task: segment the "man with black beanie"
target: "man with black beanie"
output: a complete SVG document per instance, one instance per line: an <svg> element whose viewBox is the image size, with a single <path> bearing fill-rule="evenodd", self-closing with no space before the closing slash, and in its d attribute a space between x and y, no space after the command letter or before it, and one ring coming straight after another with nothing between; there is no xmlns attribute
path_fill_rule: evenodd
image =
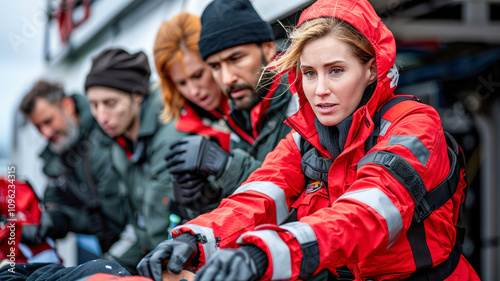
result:
<svg viewBox="0 0 500 281"><path fill-rule="evenodd" d="M222 187L222 197L227 197L256 169L260 167L265 157L291 129L282 122L299 108L286 84L278 78L273 77L269 70L262 70L276 55L274 35L269 24L261 19L248 0L215 0L206 7L201 18L202 28L198 44L201 56L211 68L214 78L225 95L230 98L231 111L226 120L232 131L230 153L227 153L221 149L213 149L214 144L208 145L206 139L190 137L175 143L170 154L166 157L168 169L178 178L191 175L192 182L196 182L196 173L214 175L218 186ZM198 159L198 161L188 161L184 159Z"/></svg>
<svg viewBox="0 0 500 281"><path fill-rule="evenodd" d="M114 146L111 151L111 163L127 186L130 208L128 224L121 236L119 247L112 247L109 252L112 256L131 272L135 272L135 266L142 257L159 243L168 237L169 220L171 199L173 195L171 178L165 166L164 156L169 152L169 147L174 140L187 136L187 133L176 131L174 123L163 124L159 119L163 104L157 91L150 92L149 87L150 69L147 56L142 52L131 54L121 49L104 50L93 59L91 68L86 78L85 85L86 93L92 109L92 113L99 124L109 137L113 138L119 145ZM126 249L122 245L129 245Z"/></svg>
<svg viewBox="0 0 500 281"><path fill-rule="evenodd" d="M262 70L276 55L273 33L268 23L262 20L248 0L214 0L206 8L201 16L202 27L199 43L199 50L202 57L212 69L213 76L221 89L230 99L231 111L227 121L232 131L230 153L212 149L201 139L196 140L189 138L176 143L167 157L167 164L171 173L178 176L196 173L211 173L216 176L217 185L222 187L224 196L230 195L254 170L260 167L266 155L275 148L279 141L289 133L291 129L283 123L286 118L296 112L299 103L293 98L283 77L275 77L267 70ZM181 226L185 233L172 240L164 241L151 253L146 256L138 266L139 273L156 280L161 280L162 264L163 260L170 260L167 266L168 270L175 273L181 270L188 263L196 264L208 262L195 260L198 252L208 250L215 241L206 241L202 237L208 237L206 228L188 224ZM255 272L267 266L266 254L256 247L242 247L223 259L232 262L231 267L242 276L252 276ZM253 186L249 186L247 191L251 191ZM261 193L266 190L254 190ZM198 161L187 161L195 158Z"/></svg>

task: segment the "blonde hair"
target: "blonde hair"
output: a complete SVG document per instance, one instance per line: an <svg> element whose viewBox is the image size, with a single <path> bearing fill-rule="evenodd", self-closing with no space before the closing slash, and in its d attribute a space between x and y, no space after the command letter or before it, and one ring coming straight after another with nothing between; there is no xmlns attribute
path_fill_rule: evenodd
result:
<svg viewBox="0 0 500 281"><path fill-rule="evenodd" d="M293 68L298 72L300 64L300 57L305 46L310 42L330 34L334 36L338 39L348 44L351 48L355 56L360 59L364 64L375 56L375 52L368 39L360 32L347 22L336 18L329 18L325 17L310 20L303 23L298 28L291 32L289 36L290 40L290 45L286 50L277 60L272 62L270 66L275 67L276 73L282 73Z"/></svg>
<svg viewBox="0 0 500 281"><path fill-rule="evenodd" d="M181 63L185 52L189 51L198 54L198 44L201 27L201 22L199 17L185 12L183 12L168 20L163 22L158 31L155 40L153 50L155 66L160 78L161 87L163 100L165 105L164 109L160 117L164 122L168 122L172 120L180 117L180 113L185 103L185 99L177 89L175 85L171 79L169 74L163 71L168 70L176 63Z"/></svg>

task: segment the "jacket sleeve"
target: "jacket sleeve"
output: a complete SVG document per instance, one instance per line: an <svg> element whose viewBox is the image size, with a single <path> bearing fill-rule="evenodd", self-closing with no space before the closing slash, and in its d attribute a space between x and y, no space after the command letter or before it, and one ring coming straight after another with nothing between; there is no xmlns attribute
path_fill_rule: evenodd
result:
<svg viewBox="0 0 500 281"><path fill-rule="evenodd" d="M252 243L263 249L267 253L270 260L287 260L278 267L270 265L265 276L277 281L276 274L284 274L287 279L303 278L326 268L333 268L351 263L357 263L403 243L407 243L405 233L411 225L415 206L414 200L406 186L407 179L397 175L398 171L391 171L390 162L379 164L371 159L370 154L382 151L399 155L416 170L427 190L437 186L448 175L449 163L445 140L438 114L431 108L423 108L395 121L373 149L357 163L357 174L353 183L329 208L324 208L309 216L301 218L300 222L286 223L277 228L264 226L257 231L246 233L239 239L238 243ZM445 217L452 227L452 212L448 211L454 207L450 201L441 209L441 213L431 215L431 221L433 216ZM333 186L343 186L338 183ZM437 227L434 223L432 227Z"/></svg>
<svg viewBox="0 0 500 281"><path fill-rule="evenodd" d="M204 238L200 246L200 265L204 264L207 259L219 248L235 247L237 238L245 232L253 230L255 226L268 223L279 224L285 221L288 217L291 205L298 197L304 185L305 180L301 170L300 153L294 138L290 132L285 139L281 140L277 147L268 154L261 167L254 172L232 195L222 201L218 208L209 213L204 214L185 224L174 229L173 233L174 237L187 231L193 234L201 234Z"/></svg>
<svg viewBox="0 0 500 281"><path fill-rule="evenodd" d="M151 148L148 152L148 157L149 167L144 168L149 175L148 187L145 192L143 208L144 222L147 235L150 241L148 242L153 248L161 242L168 238L168 228L170 224L169 217L170 213L169 208L170 204L173 199L173 187L170 174L166 168L165 156L169 151L170 144L179 138L172 128L174 124L167 124L160 129L155 135L150 144Z"/></svg>
<svg viewBox="0 0 500 281"><path fill-rule="evenodd" d="M262 165L262 161L256 159L246 151L239 148L231 150L231 160L229 165L219 179L216 180L217 185L222 189L222 198L226 197L233 193L237 187L247 179L249 175Z"/></svg>

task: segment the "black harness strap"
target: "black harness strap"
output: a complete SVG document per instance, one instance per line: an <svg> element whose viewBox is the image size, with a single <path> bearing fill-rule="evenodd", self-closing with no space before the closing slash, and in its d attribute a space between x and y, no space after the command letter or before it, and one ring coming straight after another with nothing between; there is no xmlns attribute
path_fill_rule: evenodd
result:
<svg viewBox="0 0 500 281"><path fill-rule="evenodd" d="M406 187L413 199L416 205L420 204L427 191L426 187L422 179L416 170L401 156L392 152L386 151L375 151L365 156L358 164L358 169L365 164L372 163L385 167L402 185Z"/></svg>
<svg viewBox="0 0 500 281"><path fill-rule="evenodd" d="M426 239L424 223L417 223L414 217L409 229L406 231L407 238L411 248L415 264L417 270L430 268L433 264L432 257Z"/></svg>
<svg viewBox="0 0 500 281"><path fill-rule="evenodd" d="M424 220L451 199L457 190L461 178L460 169L465 167L465 158L458 145L451 135L445 131L445 136L448 147L448 154L450 161L450 171L445 179L435 188L429 192L417 171L400 155L387 151L375 151L368 154L359 161L358 169L365 164L372 163L385 167L409 192L415 203L415 210L411 226L406 233L412 252L417 269L408 280L422 281L443 280L450 276L458 264L460 258L464 234L463 228L457 226L457 237L455 245L446 261L434 267L430 251L426 240ZM421 101L417 98L410 96L396 96L381 107L375 114L373 119L374 129L365 144L365 152L371 150L375 145L380 134L381 120L385 113L391 108L402 101L410 100ZM309 144L301 138L300 148L302 156L311 148ZM351 274L347 269L347 273Z"/></svg>
<svg viewBox="0 0 500 281"><path fill-rule="evenodd" d="M367 163L374 163L386 167L391 174L407 188L412 196L416 205L413 218L412 223L406 234L412 251L417 270L410 278L405 280L427 281L434 280L443 280L452 274L458 264L460 258L465 231L463 227L457 226L457 238L454 246L447 260L432 268L433 263L429 248L427 244L425 233L424 220L451 199L457 190L461 177L460 168L465 169L465 158L457 143L449 133L445 132L445 136L448 148L448 154L450 162L450 170L446 178L434 189L428 192L420 176L406 160L400 156L386 151L379 151L373 152L365 156L358 164L358 168ZM375 126L372 133L365 143L365 152L371 150L376 143L380 132L380 125L383 115L393 106L400 102L407 100L420 100L407 96L397 96L382 106L380 110L375 113L373 120ZM459 215L459 222L462 215L463 209L462 204Z"/></svg>
<svg viewBox="0 0 500 281"><path fill-rule="evenodd" d="M459 227L457 229L457 238L454 246L448 257L445 261L434 267L430 268L424 268L416 271L408 278L402 280L406 281L433 281L444 280L450 276L457 267L461 257L463 240L461 240L461 236L463 237L464 232L465 228Z"/></svg>

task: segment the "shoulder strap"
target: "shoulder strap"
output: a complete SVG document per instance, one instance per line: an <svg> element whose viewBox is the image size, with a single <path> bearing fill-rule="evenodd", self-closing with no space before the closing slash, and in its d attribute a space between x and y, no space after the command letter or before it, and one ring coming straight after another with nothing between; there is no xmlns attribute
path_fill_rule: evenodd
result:
<svg viewBox="0 0 500 281"><path fill-rule="evenodd" d="M365 146L365 154L374 147L377 142L377 140L381 133L381 130L386 130L390 123L386 124L382 124L382 117L386 117L384 119L388 120L391 122L393 121L403 113L414 106L414 104L404 102L405 106L399 106L395 107L395 105L399 104L402 102L410 100L413 101L421 102L421 100L414 96L402 95L398 95L388 101L377 110L374 115L373 120L374 124L374 128L371 134L366 141ZM392 110L389 112L390 108Z"/></svg>
<svg viewBox="0 0 500 281"><path fill-rule="evenodd" d="M448 152L450 159L450 171L447 177L439 186L427 193L422 201L425 205L419 204L416 208L412 224L407 232L407 236L411 246L417 270L408 278L404 281L411 281L444 280L452 274L457 266L462 252L462 245L464 242L465 232L465 228L459 225L465 202L465 198L460 206L456 228L456 242L449 255L445 261L434 267L428 247L422 247L426 245L425 232L423 224L419 222L427 217L432 211L436 210L452 198L461 182L465 197L467 188L467 182L465 168L465 158L463 152L450 134L445 131L445 135L448 147Z"/></svg>

